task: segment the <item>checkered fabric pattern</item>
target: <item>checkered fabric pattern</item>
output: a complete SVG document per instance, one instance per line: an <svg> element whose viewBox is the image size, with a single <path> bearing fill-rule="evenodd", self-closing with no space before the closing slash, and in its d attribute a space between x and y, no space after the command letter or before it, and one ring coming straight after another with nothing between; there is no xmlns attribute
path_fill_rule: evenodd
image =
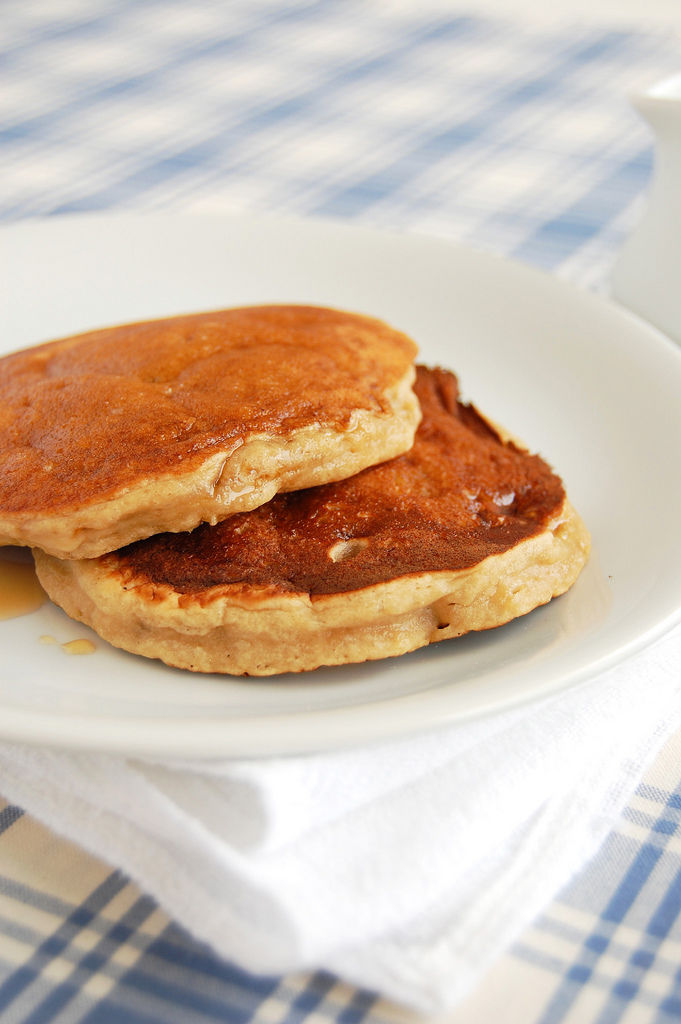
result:
<svg viewBox="0 0 681 1024"><path fill-rule="evenodd" d="M178 1024L195 1021L266 1024L297 1022L308 1024L414 1024L408 1015L368 992L356 990L324 972L285 978L252 976L222 961L171 923L160 909L122 876L51 833L10 804L0 811L0 1019L8 1024ZM595 859L524 935L493 970L483 989L447 1017L448 1024L478 1024L499 1020L530 1024L577 1024L651 1021L661 1024L681 1019L681 734L670 743L638 789L621 822ZM670 777L678 781L675 790L668 790Z"/></svg>
<svg viewBox="0 0 681 1024"><path fill-rule="evenodd" d="M542 1024L581 1024L585 1022L654 1021L658 1024L681 1020L681 735L671 742L638 788L621 821L593 861L516 944L509 957L498 967L496 984L504 991L504 977L511 973L513 992L529 987L534 1011L523 1019ZM461 1024L489 1018L463 1015ZM674 789L669 789L670 778L675 781Z"/></svg>
<svg viewBox="0 0 681 1024"><path fill-rule="evenodd" d="M269 211L352 220L452 237L573 276L598 278L632 219L631 204L648 180L651 138L627 103L627 93L676 68L676 44L664 35L567 23L530 25L447 11L447 7L385 0L318 0L184 3L180 0L5 0L2 6L2 64L0 68L0 139L3 173L0 219L9 220L75 211L166 208L220 211Z"/></svg>
<svg viewBox="0 0 681 1024"><path fill-rule="evenodd" d="M678 44L665 34L566 21L529 23L450 10L446 4L348 0L235 0L225 4L204 0L5 0L0 7L0 222L89 210L267 211L347 220L439 235L526 261L595 289L604 288L615 252L637 212L651 169L651 138L627 103L626 94L678 69ZM159 1024L238 1021L373 1024L405 1020L398 1010L324 973L285 979L252 977L221 961L178 929L125 878L43 829L14 806L0 808L0 1019L6 1024ZM681 843L681 743L674 741L653 769L600 854L494 969L487 985L450 1016L451 1024L498 1020L538 1024L665 1022L681 1018Z"/></svg>

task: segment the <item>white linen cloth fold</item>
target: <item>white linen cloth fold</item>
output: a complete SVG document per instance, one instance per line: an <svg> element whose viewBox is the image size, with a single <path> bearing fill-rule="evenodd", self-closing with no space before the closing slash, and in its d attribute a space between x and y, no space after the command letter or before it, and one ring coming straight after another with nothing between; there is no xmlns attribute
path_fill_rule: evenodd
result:
<svg viewBox="0 0 681 1024"><path fill-rule="evenodd" d="M322 967L426 1014L451 1008L601 844L651 759L681 722L681 626L654 645L596 679L538 703L373 748L266 760L163 763L98 754L62 752L0 744L0 789L6 797L128 875L189 932L247 970L269 974Z"/></svg>

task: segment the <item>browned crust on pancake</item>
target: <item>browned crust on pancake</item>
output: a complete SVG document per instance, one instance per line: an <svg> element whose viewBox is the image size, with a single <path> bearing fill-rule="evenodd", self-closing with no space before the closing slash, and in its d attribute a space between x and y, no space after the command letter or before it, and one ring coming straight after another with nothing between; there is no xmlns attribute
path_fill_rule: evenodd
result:
<svg viewBox="0 0 681 1024"><path fill-rule="evenodd" d="M341 478L409 448L420 413L410 389L416 346L408 337L376 319L334 310L302 306L266 306L220 311L115 327L41 345L0 359L0 542L38 545L60 556L93 556L162 530L185 530L255 506L279 491Z"/></svg>
<svg viewBox="0 0 681 1024"><path fill-rule="evenodd" d="M269 674L394 655L468 631L495 627L561 594L574 582L588 557L589 539L584 525L567 500L561 481L544 461L507 442L471 407L457 401L456 379L446 371L418 369L417 391L424 414L412 451L348 480L302 493L278 496L267 506L189 535L155 537L94 561L63 563L37 555L38 574L49 594L74 617L88 623L115 645L192 670L241 674Z"/></svg>
<svg viewBox="0 0 681 1024"><path fill-rule="evenodd" d="M211 527L201 527L189 534L158 535L115 553L108 562L126 586L149 582L188 595L215 595L214 588L267 587L274 592L318 595L351 591L413 573L467 569L541 531L560 509L566 496L561 480L542 459L502 440L473 407L458 401L456 377L448 371L418 368L415 389L424 416L410 452L337 483L277 496L264 506Z"/></svg>
<svg viewBox="0 0 681 1024"><path fill-rule="evenodd" d="M564 593L578 577L588 557L589 537L582 521L566 501L559 516L539 534L467 570L411 575L346 594L325 595L314 600L299 594L275 595L259 589L220 597L204 605L166 589L138 588L121 589L120 581L102 572L99 560L62 561L36 551L37 574L50 596L73 618L92 626L106 641L129 652L164 661L169 665L197 672L265 676L402 655L432 643L505 624Z"/></svg>

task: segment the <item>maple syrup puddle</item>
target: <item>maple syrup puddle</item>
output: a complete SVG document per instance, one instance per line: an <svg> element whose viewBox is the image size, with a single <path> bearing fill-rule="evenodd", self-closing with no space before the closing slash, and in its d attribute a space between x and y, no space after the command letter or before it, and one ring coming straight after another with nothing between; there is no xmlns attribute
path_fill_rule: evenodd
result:
<svg viewBox="0 0 681 1024"><path fill-rule="evenodd" d="M95 645L88 638L78 638L61 644L61 648L68 654L73 655L84 655L94 653L96 649Z"/></svg>
<svg viewBox="0 0 681 1024"><path fill-rule="evenodd" d="M46 645L59 645L67 654L74 655L82 655L94 653L97 650L95 644L87 638L79 638L59 644L56 638L50 635L43 635L38 638L40 643Z"/></svg>
<svg viewBox="0 0 681 1024"><path fill-rule="evenodd" d="M48 599L36 576L32 555L26 549L9 547L0 547L0 620L6 620L29 614L39 609ZM92 654L96 649L95 644L87 638L78 638L58 645L68 654L75 655ZM39 637L39 643L56 645L60 643L53 637L45 634Z"/></svg>
<svg viewBox="0 0 681 1024"><path fill-rule="evenodd" d="M48 599L37 578L32 558L29 552L12 548L0 548L0 621L22 616L38 610Z"/></svg>

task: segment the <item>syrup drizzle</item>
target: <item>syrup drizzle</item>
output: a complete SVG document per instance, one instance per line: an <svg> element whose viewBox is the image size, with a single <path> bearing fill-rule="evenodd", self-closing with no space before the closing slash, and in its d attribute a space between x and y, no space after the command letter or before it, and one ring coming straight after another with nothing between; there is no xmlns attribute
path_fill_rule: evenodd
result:
<svg viewBox="0 0 681 1024"><path fill-rule="evenodd" d="M94 653L96 649L95 643L86 638L79 638L59 644L59 640L49 634L45 634L39 637L39 642L44 645L59 645L67 654L74 655L82 655Z"/></svg>
<svg viewBox="0 0 681 1024"><path fill-rule="evenodd" d="M48 599L38 580L30 554L10 548L0 548L0 619L6 620L28 614L40 608Z"/></svg>
<svg viewBox="0 0 681 1024"><path fill-rule="evenodd" d="M95 645L87 638L78 638L61 644L61 648L68 654L73 655L84 655L94 653L96 649Z"/></svg>
<svg viewBox="0 0 681 1024"><path fill-rule="evenodd" d="M26 549L8 547L4 548L0 547L0 620L5 620L29 614L39 609L48 599L36 576L32 557ZM96 649L95 644L87 638L78 638L58 645L68 654L81 655L93 653ZM39 637L40 644L57 645L58 641L52 636L45 634Z"/></svg>

